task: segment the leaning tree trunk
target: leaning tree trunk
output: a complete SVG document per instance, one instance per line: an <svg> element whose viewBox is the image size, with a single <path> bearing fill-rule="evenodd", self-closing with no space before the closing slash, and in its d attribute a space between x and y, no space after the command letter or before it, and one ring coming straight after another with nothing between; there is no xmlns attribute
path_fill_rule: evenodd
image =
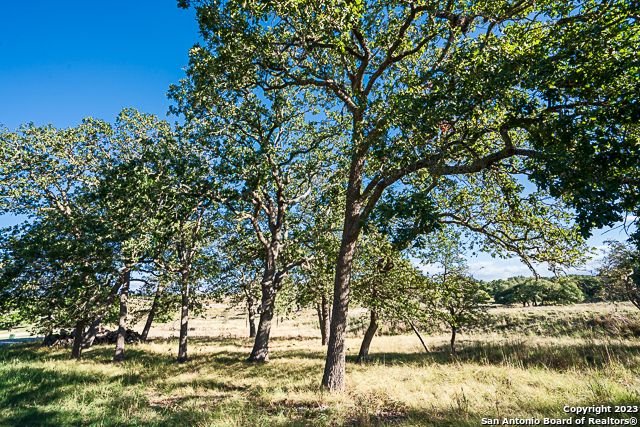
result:
<svg viewBox="0 0 640 427"><path fill-rule="evenodd" d="M157 289L157 290L149 313L142 333L141 338L143 341L147 341L149 331L152 324L159 305L159 300L162 293L163 288L159 283Z"/></svg>
<svg viewBox="0 0 640 427"><path fill-rule="evenodd" d="M254 304L254 300L251 294L247 293L247 304L248 316L249 330L250 328L249 334L249 338L255 338L256 334L255 316L256 312Z"/></svg>
<svg viewBox="0 0 640 427"><path fill-rule="evenodd" d="M81 344L84 331L85 319L81 319L76 322L75 332L73 345L72 352L72 358L79 359L81 358L82 348Z"/></svg>
<svg viewBox="0 0 640 427"><path fill-rule="evenodd" d="M418 330L415 326L411 321L407 321L411 327L418 337L424 348L427 353L430 353L430 350L424 340L422 336Z"/></svg>
<svg viewBox="0 0 640 427"><path fill-rule="evenodd" d="M116 281L105 301L104 305L101 312L91 324L87 332L83 335L82 344L82 349L90 348L97 334L103 319L106 315L109 309L114 302L115 298L119 291L124 279L126 272L124 272Z"/></svg>
<svg viewBox="0 0 640 427"><path fill-rule="evenodd" d="M87 331L83 335L82 344L82 348L85 349L91 347L99 330L99 328L102 322L103 316L98 316L90 325ZM110 304L104 308L109 308L111 304Z"/></svg>
<svg viewBox="0 0 640 427"><path fill-rule="evenodd" d="M128 270L125 274L121 291L120 300L119 326L113 362L116 363L123 362L125 358L124 356L126 332L127 302L130 283L130 273Z"/></svg>
<svg viewBox="0 0 640 427"><path fill-rule="evenodd" d="M356 362L359 363L367 363L370 345L375 334L378 328L378 315L376 311L372 309L370 313L370 323L368 328L364 336L360 349Z"/></svg>
<svg viewBox="0 0 640 427"><path fill-rule="evenodd" d="M271 325L274 313L274 309L277 290L273 281L270 281L262 285L262 310L253 348L248 361L252 363L265 363L269 362L268 347Z"/></svg>
<svg viewBox="0 0 640 427"><path fill-rule="evenodd" d="M181 309L181 320L180 337L177 361L181 363L188 361L187 350L188 322L189 318L189 281L188 272L184 271L181 274L181 292L182 296Z"/></svg>

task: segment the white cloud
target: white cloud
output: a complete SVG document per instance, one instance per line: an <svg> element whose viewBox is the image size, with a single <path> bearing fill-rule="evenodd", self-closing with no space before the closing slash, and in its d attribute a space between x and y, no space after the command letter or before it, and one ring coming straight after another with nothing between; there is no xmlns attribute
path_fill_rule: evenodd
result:
<svg viewBox="0 0 640 427"><path fill-rule="evenodd" d="M432 275L435 274L442 272L443 269L441 265L437 264L421 264L415 261L412 263L424 273Z"/></svg>
<svg viewBox="0 0 640 427"><path fill-rule="evenodd" d="M469 270L475 278L485 280L505 279L510 277L522 275L526 277L533 276L533 274L529 268L517 259L504 259L506 260L486 261L481 261L469 264Z"/></svg>
<svg viewBox="0 0 640 427"><path fill-rule="evenodd" d="M475 278L487 281L499 279L505 279L516 276L533 277L533 272L523 263L517 258L502 259L489 257L491 256L484 253L480 253L476 256L467 256L467 264L469 271ZM588 275L595 274L608 247L600 241L591 243L595 250L590 260L580 269L568 269L565 273ZM415 266L421 269L424 273L435 274L442 272L442 267L438 264L420 264L419 259L413 257L412 261ZM534 267L539 275L545 277L551 277L555 274L550 270L546 264L534 264Z"/></svg>
<svg viewBox="0 0 640 427"><path fill-rule="evenodd" d="M485 280L505 279L511 277L521 275L527 277L533 276L533 274L526 265L522 264L518 259L514 259L478 261L473 263L468 264L469 271L475 278ZM415 262L413 263L425 273L430 274L436 274L442 272L442 267L438 264L422 264ZM541 268L537 271L542 275L552 275L546 268Z"/></svg>

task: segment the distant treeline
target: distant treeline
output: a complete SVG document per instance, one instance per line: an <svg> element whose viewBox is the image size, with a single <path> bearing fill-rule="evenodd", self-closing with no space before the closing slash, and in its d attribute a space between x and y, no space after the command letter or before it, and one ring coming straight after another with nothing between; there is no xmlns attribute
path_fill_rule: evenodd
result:
<svg viewBox="0 0 640 427"><path fill-rule="evenodd" d="M539 278L518 276L505 279L494 280L487 283L486 291L494 300L496 304L511 305L521 304L523 306L554 305L563 305L584 302L596 302L606 300L627 300L623 294L609 292L603 280L597 276L579 275L567 275L567 276L548 278Z"/></svg>

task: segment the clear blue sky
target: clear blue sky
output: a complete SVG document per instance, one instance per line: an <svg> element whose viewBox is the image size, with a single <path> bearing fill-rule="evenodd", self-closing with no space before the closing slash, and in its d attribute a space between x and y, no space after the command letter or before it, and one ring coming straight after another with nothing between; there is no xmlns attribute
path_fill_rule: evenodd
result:
<svg viewBox="0 0 640 427"><path fill-rule="evenodd" d="M42 1L0 1L0 123L12 130L22 123L33 121L37 125L52 123L56 127L76 126L84 117L90 116L112 121L123 107L130 107L164 117L169 105L166 95L170 83L177 83L185 73L180 69L188 63L188 50L199 38L195 11L178 9L176 0Z"/></svg>
<svg viewBox="0 0 640 427"><path fill-rule="evenodd" d="M199 40L198 27L193 10L178 9L176 0L45 1L31 0L27 1L0 1L0 124L12 130L24 123L31 122L37 125L52 124L56 127L77 126L84 117L93 117L112 122L122 109L132 107L164 118L170 104L166 94L170 84L178 82L184 75L182 68L188 63L188 50ZM22 218L0 217L0 227L16 224Z"/></svg>
<svg viewBox="0 0 640 427"><path fill-rule="evenodd" d="M122 108L129 107L164 117L170 104L166 96L169 85L178 82L184 75L182 68L188 63L188 49L199 40L195 11L179 9L176 0L44 1L14 1L2 0L0 4L0 123L12 130L25 122L33 122L37 125L52 124L58 128L78 125L82 118L90 116L112 122ZM484 279L507 277L519 274L530 275L526 267L517 260L495 260L483 254L476 258L468 258L471 270L476 270L476 277ZM602 246L602 241L608 238L623 240L627 237L616 230L603 235L597 230L589 243L593 246ZM0 217L0 228L18 222L19 218Z"/></svg>

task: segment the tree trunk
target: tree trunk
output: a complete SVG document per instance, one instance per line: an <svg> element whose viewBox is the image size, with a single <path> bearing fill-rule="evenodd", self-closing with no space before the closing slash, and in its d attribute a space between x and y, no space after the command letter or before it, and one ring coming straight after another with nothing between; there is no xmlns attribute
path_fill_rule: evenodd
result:
<svg viewBox="0 0 640 427"><path fill-rule="evenodd" d="M455 357L456 355L455 345L456 331L456 326L452 326L451 346L453 356Z"/></svg>
<svg viewBox="0 0 640 427"><path fill-rule="evenodd" d="M329 337L330 331L330 311L328 301L326 296L322 296L322 303L323 323L322 327L324 332L322 341L322 345L327 345Z"/></svg>
<svg viewBox="0 0 640 427"><path fill-rule="evenodd" d="M87 332L83 335L82 344L83 349L89 348L92 344L98 331L103 319L106 315L114 300L119 291L124 279L126 272L124 272L116 281L105 301L104 305L101 312L91 324Z"/></svg>
<svg viewBox="0 0 640 427"><path fill-rule="evenodd" d="M321 302L317 303L316 309L318 314L319 322L319 326L321 334L321 342L323 346L327 345L329 333L329 328L330 324L329 317L329 305L326 296L322 296Z"/></svg>
<svg viewBox="0 0 640 427"><path fill-rule="evenodd" d="M184 271L181 274L181 292L182 296L180 337L177 361L181 363L188 361L187 350L188 322L189 318L189 279L188 272Z"/></svg>
<svg viewBox="0 0 640 427"><path fill-rule="evenodd" d="M113 361L115 363L123 362L125 358L124 356L126 332L127 302L130 283L130 272L126 271L123 281L120 298L120 303L119 324L118 333Z"/></svg>
<svg viewBox="0 0 640 427"><path fill-rule="evenodd" d="M82 348L85 349L91 347L99 330L102 320L103 316L98 316L90 325L87 331L83 336L82 344Z"/></svg>
<svg viewBox="0 0 640 427"><path fill-rule="evenodd" d="M84 331L85 319L77 321L75 329L74 341L72 351L72 358L79 359L81 358L82 348L81 344Z"/></svg>
<svg viewBox="0 0 640 427"><path fill-rule="evenodd" d="M324 328L323 315L321 305L322 304L318 302L316 305L316 309L318 317L319 324L319 328L321 333L321 337L322 345L325 345L325 341L326 337Z"/></svg>
<svg viewBox="0 0 640 427"><path fill-rule="evenodd" d="M410 321L408 321L411 327L418 337L424 348L427 353L430 353L430 350L424 340L420 333L413 323Z"/></svg>
<svg viewBox="0 0 640 427"><path fill-rule="evenodd" d="M141 338L143 341L147 341L149 331L154 319L159 304L159 300L162 293L163 288L159 283L157 289L157 290L149 313L142 333Z"/></svg>
<svg viewBox="0 0 640 427"><path fill-rule="evenodd" d="M47 333L41 343L43 345L45 345L45 343L48 343L51 338L52 334L53 336L53 331L51 331ZM74 339L74 345L75 343L75 337Z"/></svg>
<svg viewBox="0 0 640 427"><path fill-rule="evenodd" d="M247 293L247 308L248 312L249 334L250 332L249 338L254 338L256 335L255 317L256 311L254 305L254 300L251 295Z"/></svg>
<svg viewBox="0 0 640 427"><path fill-rule="evenodd" d="M345 384L346 330L347 332L351 268L359 232L360 206L354 199L348 199L340 251L336 264L336 276L334 284L334 293L328 346L322 385L331 392L344 390ZM357 191L359 195L359 182ZM350 188L352 186L350 178Z"/></svg>
<svg viewBox="0 0 640 427"><path fill-rule="evenodd" d="M251 354L248 361L252 363L266 363L269 361L268 352L268 346L271 324L273 318L276 292L275 286L271 280L262 286L262 311L260 315L260 319L255 341Z"/></svg>
<svg viewBox="0 0 640 427"><path fill-rule="evenodd" d="M356 362L359 363L367 363L370 345L375 334L378 328L378 316L376 311L372 309L370 313L370 323L368 328L364 336Z"/></svg>

